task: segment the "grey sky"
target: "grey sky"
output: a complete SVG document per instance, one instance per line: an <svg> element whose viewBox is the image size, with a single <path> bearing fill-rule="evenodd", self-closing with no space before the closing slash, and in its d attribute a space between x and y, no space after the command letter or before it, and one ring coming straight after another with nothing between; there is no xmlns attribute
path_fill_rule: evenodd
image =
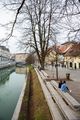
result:
<svg viewBox="0 0 80 120"><path fill-rule="evenodd" d="M6 35L7 31L9 34L10 30L8 27L8 29L4 28L1 27L1 24L5 24L10 21L13 21L15 16L14 13L7 10L4 9L6 8L2 9L1 6L1 0L0 3L0 40L3 38L5 38L7 34ZM4 44L7 45L9 48L11 52L11 53L22 52L22 51L18 49L17 43L21 35L21 33L16 29L15 31L14 29L13 35L17 36L13 38L10 38L9 42L7 43ZM57 38L58 42L60 42L61 43L66 41L67 40L69 39L67 38L66 37L67 30L65 29L60 29L61 35L60 32L58 35L57 33ZM77 19L73 19L73 21L74 23L74 20L77 21ZM62 22L61 24L63 24ZM75 26L75 23L74 24Z"/></svg>
<svg viewBox="0 0 80 120"><path fill-rule="evenodd" d="M10 29L9 28L5 28L4 26L4 28L1 26L7 23L9 23L9 21L13 21L15 16L14 13L11 12L7 10L6 11L4 7L3 9L0 3L0 41L3 37L4 38L8 35L6 34L10 32ZM15 30L13 34L14 35L17 37L10 38L9 42L2 44L5 45L9 48L11 53L22 52L24 51L19 50L17 44L17 38L18 40L20 35L19 31Z"/></svg>

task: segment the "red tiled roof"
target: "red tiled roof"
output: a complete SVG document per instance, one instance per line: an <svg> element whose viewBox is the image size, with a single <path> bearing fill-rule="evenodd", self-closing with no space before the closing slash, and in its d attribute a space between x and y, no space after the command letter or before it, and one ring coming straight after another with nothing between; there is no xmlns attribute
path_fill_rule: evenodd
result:
<svg viewBox="0 0 80 120"><path fill-rule="evenodd" d="M59 48L60 53L63 54L64 54L71 48L72 44L68 44L70 45L61 45Z"/></svg>
<svg viewBox="0 0 80 120"><path fill-rule="evenodd" d="M66 52L67 48L66 46L62 46L62 44L59 48L61 54L62 52L62 54Z"/></svg>
<svg viewBox="0 0 80 120"><path fill-rule="evenodd" d="M78 42L71 40L73 41L67 41L62 44L62 45L66 45L75 44Z"/></svg>
<svg viewBox="0 0 80 120"><path fill-rule="evenodd" d="M73 45L77 44L77 42L75 41L68 41L60 45L59 49L61 53L61 54L65 54L72 46Z"/></svg>
<svg viewBox="0 0 80 120"><path fill-rule="evenodd" d="M48 53L51 53L49 52L54 51L58 53L59 54L72 55L79 55L80 53L80 43L74 42L76 41L70 41L72 42L67 42L63 44L59 45L55 47L55 45L54 45L48 49ZM72 52L73 51L75 52Z"/></svg>
<svg viewBox="0 0 80 120"><path fill-rule="evenodd" d="M65 55L66 56L76 56L74 57L79 56L80 56L80 43L75 43L77 44L73 45L72 46L67 52Z"/></svg>

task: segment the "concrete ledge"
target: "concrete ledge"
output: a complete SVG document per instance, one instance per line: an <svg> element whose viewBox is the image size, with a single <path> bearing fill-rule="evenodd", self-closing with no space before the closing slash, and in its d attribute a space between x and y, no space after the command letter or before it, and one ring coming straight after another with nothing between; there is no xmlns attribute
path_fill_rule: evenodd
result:
<svg viewBox="0 0 80 120"><path fill-rule="evenodd" d="M26 85L26 80L25 82L21 93L16 107L13 115L11 120L18 120L19 115L21 107L22 101L23 98Z"/></svg>
<svg viewBox="0 0 80 120"><path fill-rule="evenodd" d="M39 73L42 79L45 80L46 80L46 75L45 77L41 71L39 71Z"/></svg>
<svg viewBox="0 0 80 120"><path fill-rule="evenodd" d="M72 97L69 93L65 93L61 91L58 87L58 85L56 81L52 80L51 83L53 86L59 93L62 97L63 98L64 98L68 105L70 105L71 108L75 110L80 110L80 103Z"/></svg>
<svg viewBox="0 0 80 120"><path fill-rule="evenodd" d="M64 116L66 120L79 120L80 116L80 115L75 112L71 109L70 108L65 102L55 89L53 87L50 83L51 82L46 82L46 84L49 90L56 102Z"/></svg>
<svg viewBox="0 0 80 120"><path fill-rule="evenodd" d="M22 103L22 102L24 95L25 90L27 82L26 83L27 78L26 78L21 92L20 96L15 109L11 120L18 120L19 115ZM27 69L27 72L29 72L29 69Z"/></svg>
<svg viewBox="0 0 80 120"><path fill-rule="evenodd" d="M41 71L45 77L49 77L47 73L43 70L41 70Z"/></svg>
<svg viewBox="0 0 80 120"><path fill-rule="evenodd" d="M50 110L52 117L53 120L63 120L62 116L57 106L53 100L50 93L47 88L44 82L39 73L37 69L35 69L39 79L39 81L41 85L44 95Z"/></svg>

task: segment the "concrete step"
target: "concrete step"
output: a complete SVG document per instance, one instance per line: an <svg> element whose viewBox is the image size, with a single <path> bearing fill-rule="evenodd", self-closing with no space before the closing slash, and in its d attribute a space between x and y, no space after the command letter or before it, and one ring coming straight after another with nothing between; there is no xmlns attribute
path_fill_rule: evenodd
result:
<svg viewBox="0 0 80 120"><path fill-rule="evenodd" d="M50 76L43 70L41 70L41 71L45 77L46 77Z"/></svg>
<svg viewBox="0 0 80 120"><path fill-rule="evenodd" d="M49 90L52 95L53 98L60 109L66 120L80 120L80 115L73 111L69 106L69 105L66 104L66 103L60 95L53 87L50 83L51 82L46 82L46 84Z"/></svg>
<svg viewBox="0 0 80 120"><path fill-rule="evenodd" d="M68 104L69 104L72 109L76 110L80 110L80 103L76 100L68 93L67 92L65 93L61 91L58 87L58 83L55 81L53 80L50 82L53 86L59 93L62 97L63 98L64 98L67 103Z"/></svg>
<svg viewBox="0 0 80 120"><path fill-rule="evenodd" d="M65 120L59 110L56 104L53 100L51 95L46 86L45 83L40 75L38 70L36 69L35 69L39 79L39 81L41 85L45 98L49 107L50 112L52 116L53 120Z"/></svg>

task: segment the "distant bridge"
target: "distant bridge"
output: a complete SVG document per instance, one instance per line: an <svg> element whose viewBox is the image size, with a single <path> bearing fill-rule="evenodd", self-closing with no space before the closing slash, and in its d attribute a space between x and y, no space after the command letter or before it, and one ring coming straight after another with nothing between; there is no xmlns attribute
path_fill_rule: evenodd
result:
<svg viewBox="0 0 80 120"><path fill-rule="evenodd" d="M28 64L25 62L16 62L16 66L22 66Z"/></svg>

